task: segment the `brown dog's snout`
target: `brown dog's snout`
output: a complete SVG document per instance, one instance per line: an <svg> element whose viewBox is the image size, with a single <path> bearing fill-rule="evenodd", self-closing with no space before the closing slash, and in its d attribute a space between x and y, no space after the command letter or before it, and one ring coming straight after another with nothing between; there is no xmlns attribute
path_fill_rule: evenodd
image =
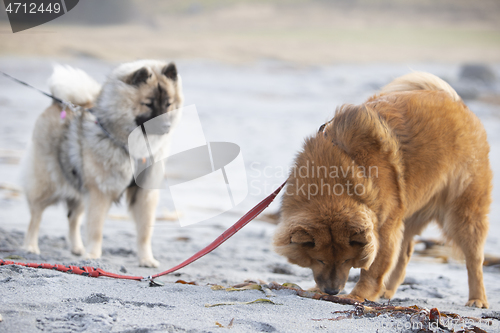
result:
<svg viewBox="0 0 500 333"><path fill-rule="evenodd" d="M329 288L325 288L324 292L330 295L336 295L338 294L340 290L338 289Z"/></svg>
<svg viewBox="0 0 500 333"><path fill-rule="evenodd" d="M321 271L314 273L314 278L317 285L320 290L330 295L337 295L344 287L347 281L350 268L348 265L331 265L329 266L325 266Z"/></svg>

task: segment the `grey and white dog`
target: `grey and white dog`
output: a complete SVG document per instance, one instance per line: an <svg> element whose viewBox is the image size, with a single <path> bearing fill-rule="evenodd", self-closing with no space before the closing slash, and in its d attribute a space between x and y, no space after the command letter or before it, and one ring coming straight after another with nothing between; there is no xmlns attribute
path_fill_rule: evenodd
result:
<svg viewBox="0 0 500 333"><path fill-rule="evenodd" d="M172 112L182 107L183 99L181 79L177 72L175 64L152 60L143 60L121 65L113 71L102 87L83 71L69 67L57 66L49 81L52 94L61 99L86 108L92 108L92 112L67 112L67 117L61 117L62 105L54 102L39 117L36 122L28 155L24 168L24 187L31 214L31 220L23 245L28 252L39 253L38 234L42 214L45 208L58 202L65 202L68 210L69 236L72 253L90 258L99 258L102 253L102 231L106 215L112 203L119 200L122 194L126 193L129 210L136 224L139 262L141 266L156 267L160 264L152 255L151 242L159 191L141 188L136 185L128 151L128 137L135 128L160 115L167 115L164 126L159 127L156 140L151 140L153 150L162 149L168 143L169 133L177 121L179 112ZM81 238L80 227L84 212L86 217L86 224L88 243L86 252Z"/></svg>

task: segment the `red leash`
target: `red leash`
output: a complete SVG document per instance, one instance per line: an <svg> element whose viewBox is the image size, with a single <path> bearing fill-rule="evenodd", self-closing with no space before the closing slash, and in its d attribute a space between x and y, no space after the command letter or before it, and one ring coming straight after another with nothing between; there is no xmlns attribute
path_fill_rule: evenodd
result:
<svg viewBox="0 0 500 333"><path fill-rule="evenodd" d="M0 266L7 265L16 265L37 268L54 269L59 271L92 277L97 277L102 276L119 279L140 280L152 280L156 278L176 271L188 265L213 251L247 224L258 216L274 199L279 193L285 185L286 180L282 185L248 212L233 225L225 231L216 239L210 244L180 264L163 272L147 277L121 275L105 271L101 269L87 266L80 267L74 266L67 266L56 264L55 265L44 263L40 264L36 263L24 263L0 260Z"/></svg>

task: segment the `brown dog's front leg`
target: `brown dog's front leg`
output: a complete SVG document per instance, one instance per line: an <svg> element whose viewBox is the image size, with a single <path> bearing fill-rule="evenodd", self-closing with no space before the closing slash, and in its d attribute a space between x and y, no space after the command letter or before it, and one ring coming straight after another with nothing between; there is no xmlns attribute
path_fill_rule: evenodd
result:
<svg viewBox="0 0 500 333"><path fill-rule="evenodd" d="M350 294L345 297L363 300L367 299L373 301L377 301L380 294L383 290L384 286L383 283L384 275L381 275L380 273L362 269L359 280L353 289Z"/></svg>
<svg viewBox="0 0 500 333"><path fill-rule="evenodd" d="M399 256L400 248L400 244L402 240L402 233L400 227L394 228L387 221L379 231L379 246L376 258L369 268L370 269L362 269L359 280L351 292L351 293L345 297L351 297L357 299L367 299L372 301L376 301L384 290L384 282L388 274L391 272L395 265Z"/></svg>

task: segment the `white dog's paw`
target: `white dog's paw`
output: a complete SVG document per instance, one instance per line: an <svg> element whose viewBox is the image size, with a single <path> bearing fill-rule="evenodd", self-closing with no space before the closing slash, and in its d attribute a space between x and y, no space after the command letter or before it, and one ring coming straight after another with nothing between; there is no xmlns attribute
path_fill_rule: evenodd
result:
<svg viewBox="0 0 500 333"><path fill-rule="evenodd" d="M85 254L84 259L88 260L93 259L99 259L101 257L101 253L99 252L100 253L93 252L89 252Z"/></svg>
<svg viewBox="0 0 500 333"><path fill-rule="evenodd" d="M38 245L31 244L29 245L25 245L24 244L23 249L29 253L40 254L40 251Z"/></svg>
<svg viewBox="0 0 500 333"><path fill-rule="evenodd" d="M85 254L85 248L82 246L74 246L73 248L72 246L71 253L78 256L81 256Z"/></svg>
<svg viewBox="0 0 500 333"><path fill-rule="evenodd" d="M139 266L144 267L151 267L156 268L154 267L159 267L159 261L158 261L152 257L148 257L150 258L141 258L139 261Z"/></svg>

